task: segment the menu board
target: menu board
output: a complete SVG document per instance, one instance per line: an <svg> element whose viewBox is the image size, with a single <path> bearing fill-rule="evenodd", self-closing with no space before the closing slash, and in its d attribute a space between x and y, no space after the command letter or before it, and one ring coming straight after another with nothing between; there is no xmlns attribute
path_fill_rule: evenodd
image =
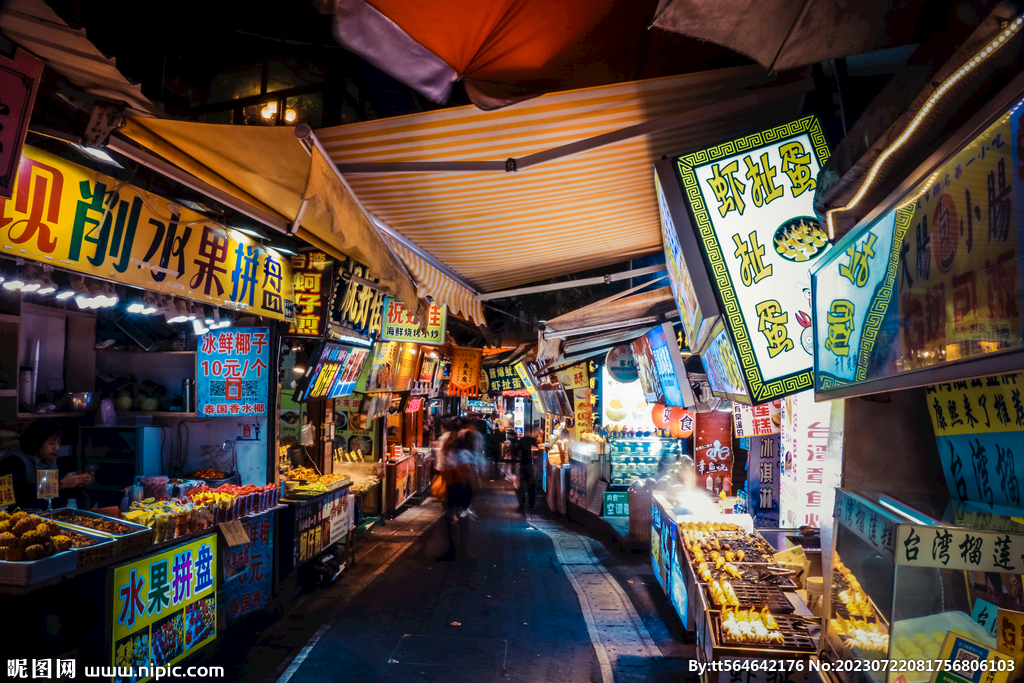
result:
<svg viewBox="0 0 1024 683"><path fill-rule="evenodd" d="M655 186L658 199L662 231L662 239L669 282L686 336L693 348L698 348L704 337L706 322L695 291L692 277L687 266L675 224L674 224L658 174L655 171Z"/></svg>
<svg viewBox="0 0 1024 683"><path fill-rule="evenodd" d="M683 407L693 406L696 401L690 386L671 324L664 323L631 343L640 380L647 402Z"/></svg>
<svg viewBox="0 0 1024 683"><path fill-rule="evenodd" d="M653 406L646 401L643 389L639 380L626 383L616 381L612 376L607 366L602 366L602 380L601 423L603 429L620 431L631 430L635 433L653 432L657 429L652 418Z"/></svg>
<svg viewBox="0 0 1024 683"><path fill-rule="evenodd" d="M729 335L733 341L751 403L761 403L812 387L813 346L812 342L809 267L830 250L829 235L814 216L813 201L817 174L830 156L819 120L813 116L677 158L676 167L698 231L700 247L711 270L712 281L722 303Z"/></svg>
<svg viewBox="0 0 1024 683"><path fill-rule="evenodd" d="M249 543L235 547L225 548L225 566L238 567L237 571L225 571L225 580L221 595L222 604L227 604L227 622L232 622L264 608L272 596L273 568L274 560L275 512L271 511L260 515L248 517L240 521L250 539Z"/></svg>
<svg viewBox="0 0 1024 683"><path fill-rule="evenodd" d="M110 640L112 663L117 668L170 666L216 638L217 592L217 534L210 534L201 538L111 569L112 593L111 617L112 629ZM135 682L140 683L150 679L144 678Z"/></svg>
<svg viewBox="0 0 1024 683"><path fill-rule="evenodd" d="M321 347L318 360L310 365L304 387L300 385L299 390L301 401L336 398L352 394L364 364L369 355L369 349L331 343L324 343Z"/></svg>
<svg viewBox="0 0 1024 683"><path fill-rule="evenodd" d="M261 416L267 414L267 402L269 395L269 364L270 358L269 327L209 331L199 339L197 357L196 406L198 416Z"/></svg>
<svg viewBox="0 0 1024 683"><path fill-rule="evenodd" d="M816 390L820 393L836 392L846 387L1021 347L1021 278L1018 245L1021 221L1016 206L1024 197L1024 167L1018 140L1022 134L1020 103L1016 105L948 158L882 216L849 232L814 270L812 280L815 338ZM921 379L887 382L887 389L921 385ZM873 393L868 387L858 393Z"/></svg>

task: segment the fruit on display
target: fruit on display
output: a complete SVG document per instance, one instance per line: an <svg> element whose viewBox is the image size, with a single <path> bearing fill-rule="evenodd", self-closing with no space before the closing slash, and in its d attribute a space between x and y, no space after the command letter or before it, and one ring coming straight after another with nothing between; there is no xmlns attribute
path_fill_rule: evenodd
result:
<svg viewBox="0 0 1024 683"><path fill-rule="evenodd" d="M782 645L784 640L775 619L766 608L756 613L753 608L746 610L736 610L725 607L722 613L722 630L733 642Z"/></svg>
<svg viewBox="0 0 1024 683"><path fill-rule="evenodd" d="M191 474L189 478L210 479L227 479L233 475L214 469L204 469Z"/></svg>
<svg viewBox="0 0 1024 683"><path fill-rule="evenodd" d="M53 522L34 515L20 511L12 514L0 511L0 560L14 562L39 560L70 548L72 540L64 534L65 530Z"/></svg>

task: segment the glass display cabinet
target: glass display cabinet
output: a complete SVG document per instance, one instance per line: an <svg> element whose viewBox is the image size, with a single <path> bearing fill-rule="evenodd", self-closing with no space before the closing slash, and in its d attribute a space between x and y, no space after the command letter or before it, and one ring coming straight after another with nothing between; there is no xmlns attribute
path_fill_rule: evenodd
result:
<svg viewBox="0 0 1024 683"><path fill-rule="evenodd" d="M895 682L900 675L909 683L929 681L935 673L910 662L956 658L956 638L979 646L971 656L984 656L984 648L995 650L997 613L1000 608L1024 613L1024 591L1020 582L1024 565L1024 525L1015 518L985 511L968 503L923 499L902 500L882 493L840 490L836 498L834 543L822 658L831 661L858 659L908 662L889 671L838 671L834 674L842 681ZM954 653L943 649L950 631L955 631L949 643Z"/></svg>
<svg viewBox="0 0 1024 683"><path fill-rule="evenodd" d="M650 437L614 437L608 439L611 469L611 486L628 486L636 480L644 478L657 478L669 463L675 463L680 455L685 453L684 441L676 438ZM665 467L661 465L663 461L667 461Z"/></svg>

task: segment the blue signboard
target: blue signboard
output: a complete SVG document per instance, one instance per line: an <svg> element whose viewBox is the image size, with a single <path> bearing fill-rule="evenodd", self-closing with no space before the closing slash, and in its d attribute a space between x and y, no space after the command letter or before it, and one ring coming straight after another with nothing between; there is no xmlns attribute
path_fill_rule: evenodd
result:
<svg viewBox="0 0 1024 683"><path fill-rule="evenodd" d="M209 331L199 339L197 356L196 381L196 409L199 416L267 416L267 403L269 395L269 364L270 356L269 327Z"/></svg>
<svg viewBox="0 0 1024 683"><path fill-rule="evenodd" d="M777 527L779 523L780 467L780 435L751 436L750 441L751 447L748 452L747 495L749 512L754 519L754 527Z"/></svg>
<svg viewBox="0 0 1024 683"><path fill-rule="evenodd" d="M248 544L231 547L224 544L224 559L223 563L225 580L221 593L222 604L227 605L227 619L229 623L265 607L272 596L274 552L274 510L241 520L250 540Z"/></svg>

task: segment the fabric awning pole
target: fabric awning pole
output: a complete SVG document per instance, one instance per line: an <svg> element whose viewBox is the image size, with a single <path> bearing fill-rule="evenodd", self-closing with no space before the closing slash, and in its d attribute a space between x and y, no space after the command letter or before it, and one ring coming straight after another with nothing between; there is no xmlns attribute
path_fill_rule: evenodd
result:
<svg viewBox="0 0 1024 683"><path fill-rule="evenodd" d="M375 162L336 164L340 173L399 173L422 172L476 172L487 171L514 172L541 164L631 139L668 131L684 126L698 124L759 106L778 99L814 91L813 78L805 78L795 82L769 88L764 88L748 94L670 115L528 155L518 159L512 158L502 161Z"/></svg>
<svg viewBox="0 0 1024 683"><path fill-rule="evenodd" d="M479 301L487 301L500 298L504 298L542 292L600 284L604 284L645 275L659 274L668 274L664 265L656 265L607 275L563 282L480 294L474 298Z"/></svg>

